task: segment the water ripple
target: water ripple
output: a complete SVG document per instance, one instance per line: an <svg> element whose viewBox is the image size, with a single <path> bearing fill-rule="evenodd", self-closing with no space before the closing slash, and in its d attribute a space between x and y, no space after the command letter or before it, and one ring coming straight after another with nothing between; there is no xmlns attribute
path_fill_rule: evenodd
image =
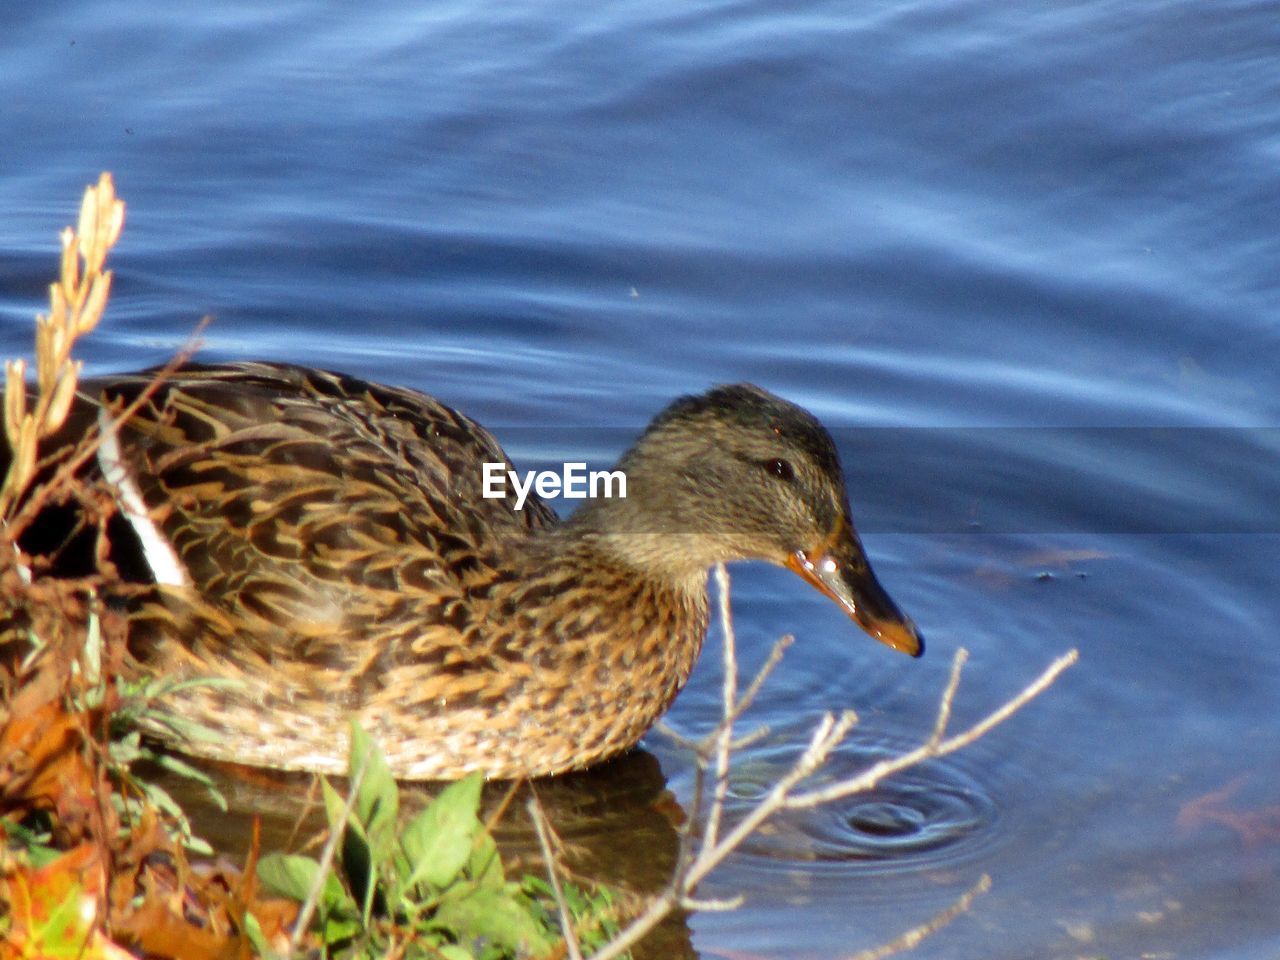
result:
<svg viewBox="0 0 1280 960"><path fill-rule="evenodd" d="M966 769L966 758L948 757L929 760L883 781L872 790L811 809L784 811L772 818L743 844L740 853L760 869L821 867L866 874L885 874L959 867L984 855L1000 837L1000 809L989 786ZM788 737L788 743L770 742L742 752L728 793L727 814L731 821L746 814L795 760L797 738ZM818 788L851 776L914 745L866 734L862 740L844 744L805 788Z"/></svg>

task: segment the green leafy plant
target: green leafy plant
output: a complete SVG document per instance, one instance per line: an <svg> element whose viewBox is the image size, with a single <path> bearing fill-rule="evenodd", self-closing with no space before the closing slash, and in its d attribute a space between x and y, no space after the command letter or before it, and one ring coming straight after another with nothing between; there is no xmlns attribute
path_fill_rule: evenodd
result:
<svg viewBox="0 0 1280 960"><path fill-rule="evenodd" d="M345 799L326 781L321 781L331 840L319 860L296 854L269 854L260 861L257 874L266 888L303 904L300 925L314 912L313 931L319 936L326 956L436 958L443 960L501 960L552 955L562 942L558 914L551 887L537 878L508 881L494 839L479 818L482 778L478 773L449 785L423 810L401 827L399 790L378 747L360 727L353 723L350 756L350 793ZM606 892L590 893L568 884L564 895L582 942L603 941L614 931L612 897Z"/></svg>
<svg viewBox="0 0 1280 960"><path fill-rule="evenodd" d="M187 816L173 797L156 782L135 776L134 764L145 763L202 786L211 802L222 811L228 810L225 798L207 773L146 740L142 732L165 726L188 738L207 737L213 735L196 724L175 719L170 713L154 709L155 701L190 687L217 687L232 686L235 682L213 677L178 681L150 678L127 679L116 676L116 705L110 716L110 739L108 747L108 771L119 788L112 793L112 801L124 822L136 822L147 805L162 812L167 832L190 852L208 856L214 853L207 842L194 834Z"/></svg>

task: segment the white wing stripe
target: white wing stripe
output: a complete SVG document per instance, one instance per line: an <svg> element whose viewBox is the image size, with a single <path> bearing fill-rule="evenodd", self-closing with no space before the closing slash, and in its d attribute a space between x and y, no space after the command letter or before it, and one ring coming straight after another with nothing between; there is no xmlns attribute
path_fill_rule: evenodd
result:
<svg viewBox="0 0 1280 960"><path fill-rule="evenodd" d="M97 417L103 440L96 454L104 479L115 491L121 511L132 526L141 543L144 559L150 568L156 583L178 586L189 586L190 580L174 549L157 527L146 506L135 478L129 471L122 458L115 420L110 416L105 408L101 408Z"/></svg>

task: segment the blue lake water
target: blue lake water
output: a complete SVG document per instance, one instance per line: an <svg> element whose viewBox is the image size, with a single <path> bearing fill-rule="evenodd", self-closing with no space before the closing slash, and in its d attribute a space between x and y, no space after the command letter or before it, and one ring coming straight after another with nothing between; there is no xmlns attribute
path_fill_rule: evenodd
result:
<svg viewBox="0 0 1280 960"><path fill-rule="evenodd" d="M733 572L736 619L749 666L785 631L798 638L752 715L774 731L743 758L742 801L803 744L822 711L854 706L864 718L836 773L925 736L955 648L971 650L956 719L973 719L1017 690L1056 655L1078 646L1082 660L1051 692L990 737L871 798L775 825L712 878L707 893L746 895L742 910L691 917L692 945L705 958L825 958L847 955L929 917L985 872L994 884L965 917L920 946L916 956L1270 958L1280 953L1280 509L1280 10L1262 0L1083 2L725 0L687 3L230 3L208 6L76 0L7 10L0 51L0 356L22 355L83 186L110 169L129 210L108 319L80 350L93 373L163 362L209 314L201 357L289 359L432 392L490 426L522 468L580 459L605 466L670 398L723 381L752 380L808 407L833 428L850 478L853 505L881 579L930 639L926 659L912 663L867 640L828 603L784 572L749 565ZM703 730L718 714L717 660L711 648L669 717L677 730ZM688 798L690 763L657 735L648 741L677 797Z"/></svg>

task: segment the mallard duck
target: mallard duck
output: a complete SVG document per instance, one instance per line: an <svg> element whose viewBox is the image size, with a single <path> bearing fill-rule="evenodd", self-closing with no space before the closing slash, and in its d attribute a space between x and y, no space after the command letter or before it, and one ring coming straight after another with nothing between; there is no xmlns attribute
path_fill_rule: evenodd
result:
<svg viewBox="0 0 1280 960"><path fill-rule="evenodd" d="M132 417L116 425L121 409L151 385L152 371L83 384L85 407L105 430L97 461L129 525L141 575L154 584L128 602L131 669L168 678L222 677L233 684L186 687L166 708L210 730L214 737L180 743L181 750L236 763L332 773L345 771L349 721L353 714L380 744L395 775L410 779L450 779L477 769L497 778L549 775L588 765L633 746L666 710L691 673L708 625L707 572L715 563L757 558L790 568L836 603L877 640L918 657L922 637L877 582L852 524L837 451L826 429L808 412L754 385L737 384L678 399L658 415L616 466L626 476L626 496L590 499L563 522L533 493L519 506L511 484L502 497L485 497L483 464L511 465L497 441L480 425L428 395L300 366L247 362L184 367L170 374Z"/></svg>

